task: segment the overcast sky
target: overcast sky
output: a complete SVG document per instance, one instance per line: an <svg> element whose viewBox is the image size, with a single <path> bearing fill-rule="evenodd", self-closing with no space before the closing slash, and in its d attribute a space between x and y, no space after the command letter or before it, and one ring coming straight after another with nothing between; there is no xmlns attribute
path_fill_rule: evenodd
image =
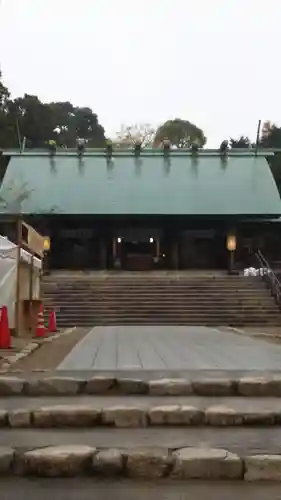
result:
<svg viewBox="0 0 281 500"><path fill-rule="evenodd" d="M249 135L254 139L259 118L281 124L281 0L139 0L0 0L0 61L4 79L14 97L24 93L35 94L44 101L68 100L77 105L89 106L98 114L100 122L111 136L125 123L147 122L156 125L168 119L178 117L192 121L203 129L208 138L208 147L216 146L227 136Z"/></svg>

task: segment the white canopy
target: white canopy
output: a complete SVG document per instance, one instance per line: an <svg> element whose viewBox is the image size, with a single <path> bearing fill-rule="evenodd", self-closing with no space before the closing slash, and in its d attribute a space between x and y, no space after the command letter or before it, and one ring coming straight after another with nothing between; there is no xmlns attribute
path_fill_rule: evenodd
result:
<svg viewBox="0 0 281 500"><path fill-rule="evenodd" d="M5 237L0 235L0 259L10 258L11 259L16 259L17 257L17 246ZM29 264L31 263L32 258L31 254L27 251L23 249L21 249L21 260ZM42 267L42 260L36 257L34 257L33 262L34 267L41 269Z"/></svg>

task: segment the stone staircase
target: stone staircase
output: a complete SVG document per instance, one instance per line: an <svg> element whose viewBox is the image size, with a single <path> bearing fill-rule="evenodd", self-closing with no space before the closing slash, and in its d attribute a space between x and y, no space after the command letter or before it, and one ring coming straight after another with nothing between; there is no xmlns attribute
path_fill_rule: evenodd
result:
<svg viewBox="0 0 281 500"><path fill-rule="evenodd" d="M234 326L259 325L276 326L281 325L281 316L279 308L260 277L228 276L224 274L198 273L119 273L81 273L61 272L44 277L43 289L46 313L53 309L57 312L58 327L79 326L112 325L223 325Z"/></svg>
<svg viewBox="0 0 281 500"><path fill-rule="evenodd" d="M93 374L88 377L55 374L0 376L0 461L1 483L10 478L21 489L21 477L48 477L45 487L50 492L50 485L59 477L67 478L80 477L80 487L87 478L91 478L91 491L97 480L115 481L130 478L137 491L139 482L146 481L153 485L157 481L177 486L177 481L189 482L186 488L195 480L208 485L207 481L232 481L232 485L265 481L280 482L281 474L281 432L281 375L259 377L221 376L215 375L206 377L203 372L192 378L161 379L118 377ZM73 482L69 478L69 483L65 482L63 487L70 492ZM265 495L254 498L274 498ZM204 495L196 498L207 498L206 490ZM234 498L251 498L247 495ZM83 498L78 494L75 498Z"/></svg>

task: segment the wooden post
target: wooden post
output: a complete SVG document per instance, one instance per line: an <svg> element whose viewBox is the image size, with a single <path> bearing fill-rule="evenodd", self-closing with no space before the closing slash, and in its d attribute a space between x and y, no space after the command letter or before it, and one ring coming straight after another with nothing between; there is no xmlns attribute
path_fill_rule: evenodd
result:
<svg viewBox="0 0 281 500"><path fill-rule="evenodd" d="M171 250L172 256L171 254L172 260L172 266L174 270L178 270L179 264L179 253L178 240L174 238L172 241L172 246Z"/></svg>
<svg viewBox="0 0 281 500"><path fill-rule="evenodd" d="M100 268L104 270L106 269L107 261L107 250L105 237L100 240Z"/></svg>
<svg viewBox="0 0 281 500"><path fill-rule="evenodd" d="M160 254L160 238L158 237L156 237L156 255L157 261L158 261Z"/></svg>
<svg viewBox="0 0 281 500"><path fill-rule="evenodd" d="M29 319L30 321L33 315L33 283L34 265L34 254L35 253L31 252L30 275L29 290ZM32 326L30 322L29 330L32 331Z"/></svg>
<svg viewBox="0 0 281 500"><path fill-rule="evenodd" d="M20 260L21 256L22 236L22 221L20 217L17 221L17 262L16 283L16 294L15 315L15 328L16 336L20 335L19 334L20 328Z"/></svg>
<svg viewBox="0 0 281 500"><path fill-rule="evenodd" d="M115 236L113 239L113 265L115 261L115 260L117 257L117 242Z"/></svg>

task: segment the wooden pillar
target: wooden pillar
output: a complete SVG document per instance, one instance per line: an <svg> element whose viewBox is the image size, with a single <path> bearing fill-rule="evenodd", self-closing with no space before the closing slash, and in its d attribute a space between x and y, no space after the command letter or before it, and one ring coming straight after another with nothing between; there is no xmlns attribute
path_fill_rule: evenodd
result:
<svg viewBox="0 0 281 500"><path fill-rule="evenodd" d="M117 257L117 241L115 237L114 236L112 243L112 249L113 263L114 265L115 260Z"/></svg>
<svg viewBox="0 0 281 500"><path fill-rule="evenodd" d="M178 270L179 266L179 248L178 241L177 239L173 239L171 243L171 261L172 267L174 270Z"/></svg>
<svg viewBox="0 0 281 500"><path fill-rule="evenodd" d="M102 269L106 269L107 267L107 252L106 241L103 237L100 241L99 245L100 247L100 260L99 258L100 264L100 268Z"/></svg>
<svg viewBox="0 0 281 500"><path fill-rule="evenodd" d="M157 262L158 262L160 255L160 239L157 235L156 240L156 256Z"/></svg>

